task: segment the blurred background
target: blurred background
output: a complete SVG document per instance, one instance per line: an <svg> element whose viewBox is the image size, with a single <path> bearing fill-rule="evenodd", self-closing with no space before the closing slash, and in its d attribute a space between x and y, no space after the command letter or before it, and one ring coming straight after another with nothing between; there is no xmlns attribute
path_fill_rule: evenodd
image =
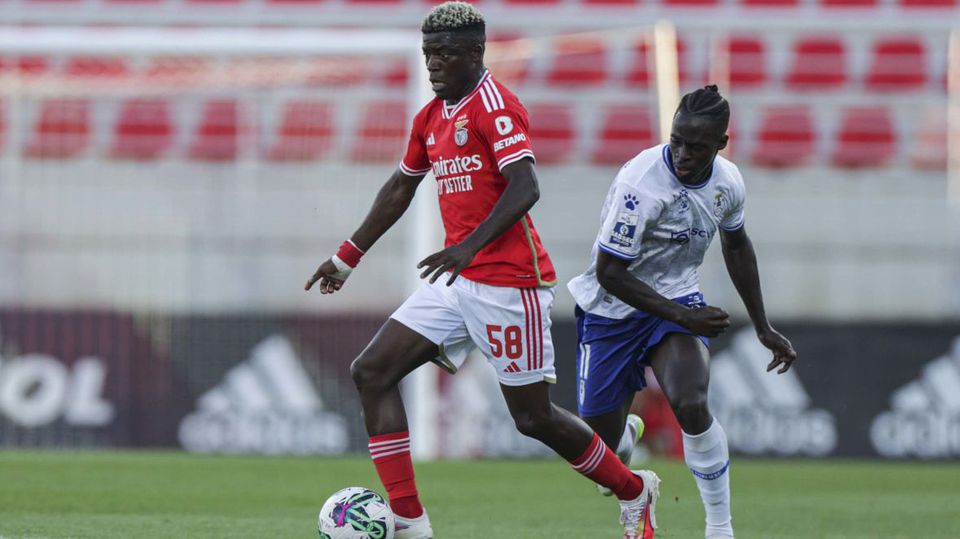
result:
<svg viewBox="0 0 960 539"><path fill-rule="evenodd" d="M408 215L369 253L346 287L332 298L302 291L303 283L355 228L403 153L412 114L431 97L423 90L418 28L431 3L417 0L3 0L0 14L0 447L167 447L207 453L336 454L364 452L367 442L347 365L416 284L415 262L441 246L431 177ZM715 82L733 106L728 157L741 167L747 186L747 228L757 248L768 315L798 348L801 359L788 376L765 375L768 353L757 343L715 246L700 272L706 300L733 313L737 328L713 344L712 405L739 454L780 456L845 456L954 459L960 452L960 252L960 220L950 197L956 123L950 121L960 61L950 50L960 8L954 0L482 0L488 28L488 67L527 105L543 195L532 216L560 274L553 329L560 379L552 397L575 410L575 328L566 281L586 268L605 193L621 163L661 140L661 110L687 91ZM418 453L423 458L546 455L548 450L515 434L489 367L476 357L454 378L429 367L407 390ZM648 451L678 455L679 433L656 387L635 403L648 423Z"/></svg>

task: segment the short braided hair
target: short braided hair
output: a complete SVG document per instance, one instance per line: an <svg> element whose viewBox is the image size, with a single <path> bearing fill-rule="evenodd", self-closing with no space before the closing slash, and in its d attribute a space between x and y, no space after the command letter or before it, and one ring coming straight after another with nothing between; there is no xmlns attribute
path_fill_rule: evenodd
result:
<svg viewBox="0 0 960 539"><path fill-rule="evenodd" d="M470 3L458 1L448 1L433 8L424 19L421 28L422 33L453 32L464 32L471 31L478 32L481 36L485 34L485 19L481 12Z"/></svg>
<svg viewBox="0 0 960 539"><path fill-rule="evenodd" d="M709 118L722 128L722 133L726 133L729 124L730 110L728 102L721 96L717 85L708 85L703 88L698 89L683 96L675 114L681 114L705 117Z"/></svg>

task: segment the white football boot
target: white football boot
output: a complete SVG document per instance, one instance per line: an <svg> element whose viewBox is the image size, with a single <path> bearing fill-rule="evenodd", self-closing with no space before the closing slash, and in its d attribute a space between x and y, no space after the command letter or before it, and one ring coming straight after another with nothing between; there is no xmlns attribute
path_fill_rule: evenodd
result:
<svg viewBox="0 0 960 539"><path fill-rule="evenodd" d="M620 522L624 527L624 539L653 539L656 526L655 509L660 494L659 490L661 479L651 470L636 470L632 472L643 480L644 486L642 494L633 500L619 500L621 509Z"/></svg>
<svg viewBox="0 0 960 539"><path fill-rule="evenodd" d="M433 539L433 531L425 508L423 514L416 518L405 518L395 514L395 528L394 539Z"/></svg>
<svg viewBox="0 0 960 539"><path fill-rule="evenodd" d="M644 424L641 418L634 414L628 414L626 421L626 430L633 442L632 444L622 444L617 448L616 454L619 460L629 467L634 452L642 437L644 430ZM599 493L604 496L610 496L614 493L610 489L601 485L597 485Z"/></svg>

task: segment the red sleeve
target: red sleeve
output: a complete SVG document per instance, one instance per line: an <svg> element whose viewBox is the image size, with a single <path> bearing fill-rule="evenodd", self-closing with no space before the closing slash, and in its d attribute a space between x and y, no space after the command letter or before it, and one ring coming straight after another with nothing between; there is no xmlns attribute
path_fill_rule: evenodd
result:
<svg viewBox="0 0 960 539"><path fill-rule="evenodd" d="M486 93L482 95L487 113L482 115L478 128L488 142L497 164L499 170L510 164L525 158L535 159L530 140L528 118L526 110L516 98L510 95L501 95L493 84L485 86Z"/></svg>
<svg viewBox="0 0 960 539"><path fill-rule="evenodd" d="M400 171L409 176L422 176L431 171L431 164L426 149L425 141L423 136L426 113L425 115L426 107L415 116L411 130L407 148L404 156L399 165Z"/></svg>

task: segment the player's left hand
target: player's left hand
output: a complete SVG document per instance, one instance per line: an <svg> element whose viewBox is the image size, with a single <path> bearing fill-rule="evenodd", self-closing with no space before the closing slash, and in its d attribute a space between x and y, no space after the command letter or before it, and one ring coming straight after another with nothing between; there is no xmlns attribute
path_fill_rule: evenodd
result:
<svg viewBox="0 0 960 539"><path fill-rule="evenodd" d="M774 356L772 360L768 365L766 371L769 372L780 365L780 368L776 374L782 374L788 371L797 357L796 353L788 339L771 327L769 327L763 330L757 332L758 338L762 344L773 352Z"/></svg>
<svg viewBox="0 0 960 539"><path fill-rule="evenodd" d="M427 268L421 273L420 278L426 278L430 276L429 282L433 283L443 274L449 271L451 274L445 285L451 286L462 270L469 266L476 255L476 251L461 244L456 244L431 255L422 260L417 266L418 269Z"/></svg>

